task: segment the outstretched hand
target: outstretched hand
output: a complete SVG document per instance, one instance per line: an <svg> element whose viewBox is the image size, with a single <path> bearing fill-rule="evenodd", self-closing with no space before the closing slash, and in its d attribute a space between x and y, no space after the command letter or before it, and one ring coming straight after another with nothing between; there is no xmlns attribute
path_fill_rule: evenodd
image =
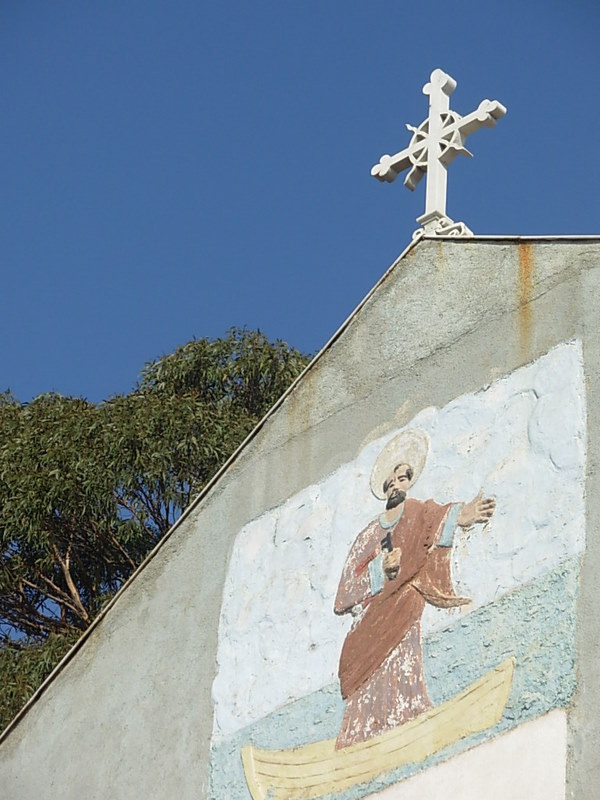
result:
<svg viewBox="0 0 600 800"><path fill-rule="evenodd" d="M483 493L481 490L478 495L470 502L464 504L457 520L457 524L461 527L466 528L474 524L488 522L494 512L496 504L494 498L483 498Z"/></svg>

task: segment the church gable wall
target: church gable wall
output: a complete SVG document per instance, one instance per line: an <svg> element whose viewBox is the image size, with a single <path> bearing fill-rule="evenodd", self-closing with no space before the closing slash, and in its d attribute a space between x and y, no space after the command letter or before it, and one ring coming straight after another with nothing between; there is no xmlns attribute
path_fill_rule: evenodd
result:
<svg viewBox="0 0 600 800"><path fill-rule="evenodd" d="M509 386L513 404L481 428L480 444L498 423L513 456L521 444L510 440L510 414L520 423L532 501L564 483L566 495L545 524L539 511L536 529L552 533L557 523L567 531L559 558L558 533L533 545L532 554L503 573L501 590L491 598L485 582L475 586L479 599L461 628L462 612L444 611L446 623L424 622L423 644L430 695L437 706L506 656L530 662L538 678L516 671L517 722L536 726L548 719L563 758L568 744L567 786L573 797L584 798L589 775L599 768L598 727L592 712L600 700L594 678L593 643L598 640L596 575L600 562L597 539L598 388L600 355L598 304L599 241L446 240L418 242L397 262L204 496L194 505L115 601L0 744L0 794L19 800L35 797L94 798L249 797L238 752L249 742L278 749L291 746L320 737L314 714L322 718L323 738L334 735L344 710L334 672L348 622L326 611L330 598L321 593L322 607L303 604L310 595L311 568L298 569L297 582L282 581L280 595L298 617L298 660L265 629L269 603L261 609L258 588L264 576L266 598L279 579L272 565L288 547L289 565L302 558L305 535L326 543L313 566L330 557L326 591L334 593L346 550L377 503L357 488L367 482L377 449L410 425L427 429L439 481L423 472L422 499L466 500L455 492L476 490L480 474L469 475L468 435L481 421L482 398ZM504 613L525 628L532 607L543 609L530 620L531 642L552 641L539 658L498 637L487 647L484 632L506 626ZM393 781L370 784L370 789L345 788L343 797L408 798L419 775L398 771ZM540 398L547 399L543 430L568 431L564 449L575 438L585 447L562 456L560 436L536 450L535 428ZM469 485L452 483L452 437L462 442L461 474ZM477 758L491 770L486 741L474 750L452 751L454 759ZM517 501L514 478L510 496L499 498L490 530ZM519 725L498 727L497 741L510 751L510 736L523 736ZM248 667L232 671L242 634L248 653ZM291 695L289 670L295 663L304 691ZM452 769L453 759L434 762L424 776ZM549 675L544 697L525 695ZM330 548L326 540L343 529L348 539ZM446 680L458 662L464 664L460 680ZM501 560L489 552L473 552L470 559ZM550 380L563 369L570 379L564 386ZM342 525L334 519L341 505L349 509ZM535 575L526 571L541 560L546 567ZM240 607L226 620L232 597ZM277 534L302 531L299 541ZM263 674L253 674L252 666L264 663ZM316 501L328 491L326 509ZM454 560L454 576L466 563ZM270 569L260 566L264 549ZM549 728L540 729L540 749ZM481 445L482 459L492 450ZM256 734L243 737L251 724ZM503 454L492 465L500 470Z"/></svg>

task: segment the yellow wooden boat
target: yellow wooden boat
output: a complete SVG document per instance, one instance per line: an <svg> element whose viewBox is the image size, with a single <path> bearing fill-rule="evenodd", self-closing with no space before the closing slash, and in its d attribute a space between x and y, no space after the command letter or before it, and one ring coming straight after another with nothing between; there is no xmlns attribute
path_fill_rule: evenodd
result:
<svg viewBox="0 0 600 800"><path fill-rule="evenodd" d="M250 745L243 748L241 753L247 783L253 800L309 800L365 783L383 773L410 763L420 761L460 739L492 727L501 719L511 689L514 662L512 658L503 662L455 697L397 728L366 741L335 751L335 739L322 741L286 750L262 750Z"/></svg>

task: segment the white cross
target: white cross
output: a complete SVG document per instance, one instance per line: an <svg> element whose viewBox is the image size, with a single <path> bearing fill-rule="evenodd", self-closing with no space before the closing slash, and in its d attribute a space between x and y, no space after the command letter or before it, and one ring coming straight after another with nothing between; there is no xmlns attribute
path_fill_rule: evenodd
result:
<svg viewBox="0 0 600 800"><path fill-rule="evenodd" d="M409 147L392 156L384 154L370 172L381 181L393 182L400 172L410 168L403 184L413 191L423 176L427 171L426 200L425 213L416 219L426 234L471 235L469 229L462 223L454 223L446 214L447 167L458 154L473 156L464 146L467 136L484 126L493 127L506 113L506 108L497 101L483 100L475 111L464 117L449 109L449 97L456 87L456 81L439 68L431 73L430 82L423 87L423 93L429 96L429 116L416 128L410 125L406 126L413 134Z"/></svg>

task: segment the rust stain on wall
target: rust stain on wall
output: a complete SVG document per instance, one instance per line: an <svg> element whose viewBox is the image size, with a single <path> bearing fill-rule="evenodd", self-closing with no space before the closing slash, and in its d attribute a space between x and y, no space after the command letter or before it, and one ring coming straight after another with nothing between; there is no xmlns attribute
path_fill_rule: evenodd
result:
<svg viewBox="0 0 600 800"><path fill-rule="evenodd" d="M531 348L532 324L532 318L531 303L533 292L533 255L531 243L521 242L518 249L519 263L519 338L521 354L524 358L528 357Z"/></svg>

